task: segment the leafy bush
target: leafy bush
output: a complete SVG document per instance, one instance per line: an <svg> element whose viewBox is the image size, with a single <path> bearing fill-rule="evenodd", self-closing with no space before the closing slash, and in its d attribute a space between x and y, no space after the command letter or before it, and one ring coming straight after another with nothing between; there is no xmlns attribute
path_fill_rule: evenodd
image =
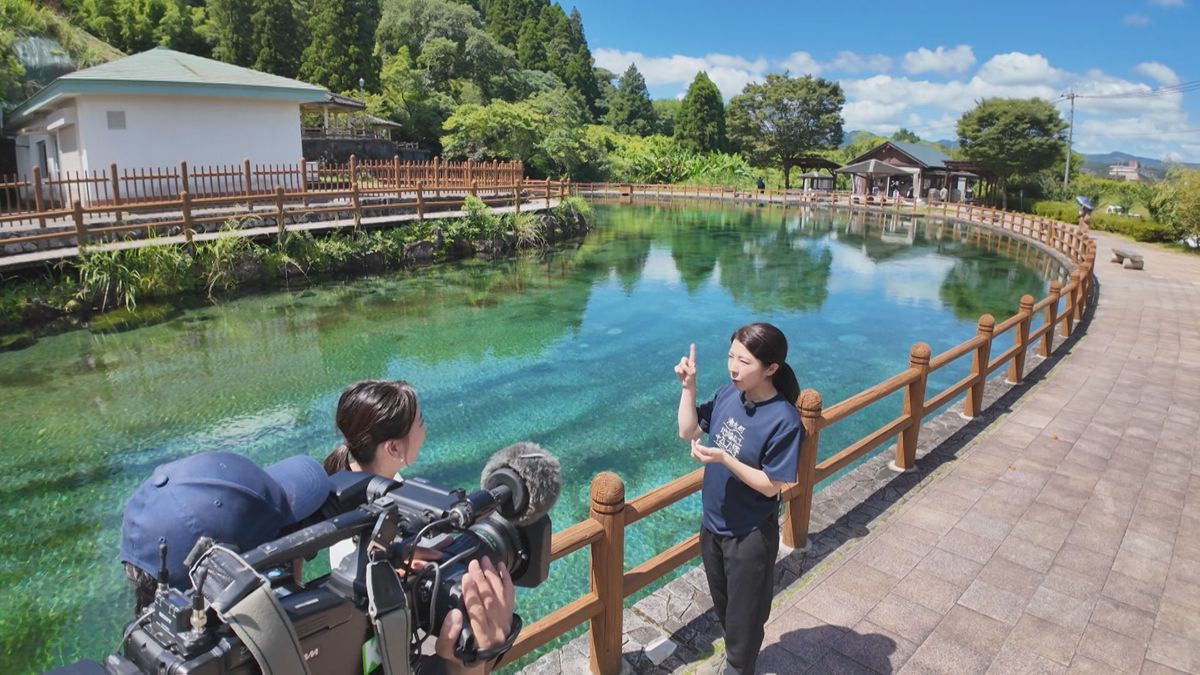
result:
<svg viewBox="0 0 1200 675"><path fill-rule="evenodd" d="M504 216L508 230L514 235L517 248L541 248L545 246L545 238L543 234L541 219L535 214L528 212L510 213Z"/></svg>
<svg viewBox="0 0 1200 675"><path fill-rule="evenodd" d="M1056 201L1044 200L1034 202L1031 207L1034 214L1066 223L1072 224L1078 222L1078 205L1072 201Z"/></svg>
<svg viewBox="0 0 1200 675"><path fill-rule="evenodd" d="M1093 213L1092 222L1095 229L1122 234L1144 242L1170 242L1178 239L1174 228L1168 225L1149 220L1102 213Z"/></svg>

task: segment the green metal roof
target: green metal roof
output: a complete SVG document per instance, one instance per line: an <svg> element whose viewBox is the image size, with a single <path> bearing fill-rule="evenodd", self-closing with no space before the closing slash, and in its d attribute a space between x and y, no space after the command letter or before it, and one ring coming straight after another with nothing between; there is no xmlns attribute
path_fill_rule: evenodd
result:
<svg viewBox="0 0 1200 675"><path fill-rule="evenodd" d="M944 161L952 158L938 149L926 145L909 142L889 141L893 146L917 160L929 168L946 168Z"/></svg>
<svg viewBox="0 0 1200 675"><path fill-rule="evenodd" d="M322 101L327 90L311 84L160 47L93 67L69 73L55 80L15 109L8 122L16 124L59 98L80 94L127 94L195 96L295 101L301 103Z"/></svg>

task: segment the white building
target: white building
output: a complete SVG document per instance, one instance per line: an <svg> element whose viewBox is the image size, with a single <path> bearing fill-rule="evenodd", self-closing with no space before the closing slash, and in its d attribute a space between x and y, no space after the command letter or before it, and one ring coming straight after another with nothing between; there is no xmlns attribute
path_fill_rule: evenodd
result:
<svg viewBox="0 0 1200 675"><path fill-rule="evenodd" d="M302 157L300 104L323 101L326 90L313 85L161 47L59 77L12 111L5 123L11 133L15 131L18 174L28 177L36 165L44 176L54 174L104 172L114 163L122 170L176 167L185 159L191 166L230 165L247 158L256 164L294 164ZM86 202L95 193L80 195Z"/></svg>

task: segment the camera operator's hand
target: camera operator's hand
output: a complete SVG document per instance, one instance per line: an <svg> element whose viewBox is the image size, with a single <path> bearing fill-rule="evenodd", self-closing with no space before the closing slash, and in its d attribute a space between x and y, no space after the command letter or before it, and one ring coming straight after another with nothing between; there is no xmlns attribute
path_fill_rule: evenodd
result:
<svg viewBox="0 0 1200 675"><path fill-rule="evenodd" d="M487 649L500 644L507 638L510 629L515 598L515 590L509 573L504 564L494 567L485 556L482 561L472 560L462 581L463 601L478 648ZM454 647L463 628L463 613L456 609L450 611L445 620L436 644L436 652L447 662L447 672L468 675L474 675L488 672L487 664L480 664L470 667L465 666L454 656Z"/></svg>

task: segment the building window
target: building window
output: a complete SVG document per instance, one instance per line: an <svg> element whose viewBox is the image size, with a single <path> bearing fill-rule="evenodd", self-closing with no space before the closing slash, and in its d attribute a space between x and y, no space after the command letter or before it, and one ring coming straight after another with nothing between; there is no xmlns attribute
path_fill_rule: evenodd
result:
<svg viewBox="0 0 1200 675"><path fill-rule="evenodd" d="M125 111L107 111L107 128L110 130L122 130L126 129L126 124Z"/></svg>

